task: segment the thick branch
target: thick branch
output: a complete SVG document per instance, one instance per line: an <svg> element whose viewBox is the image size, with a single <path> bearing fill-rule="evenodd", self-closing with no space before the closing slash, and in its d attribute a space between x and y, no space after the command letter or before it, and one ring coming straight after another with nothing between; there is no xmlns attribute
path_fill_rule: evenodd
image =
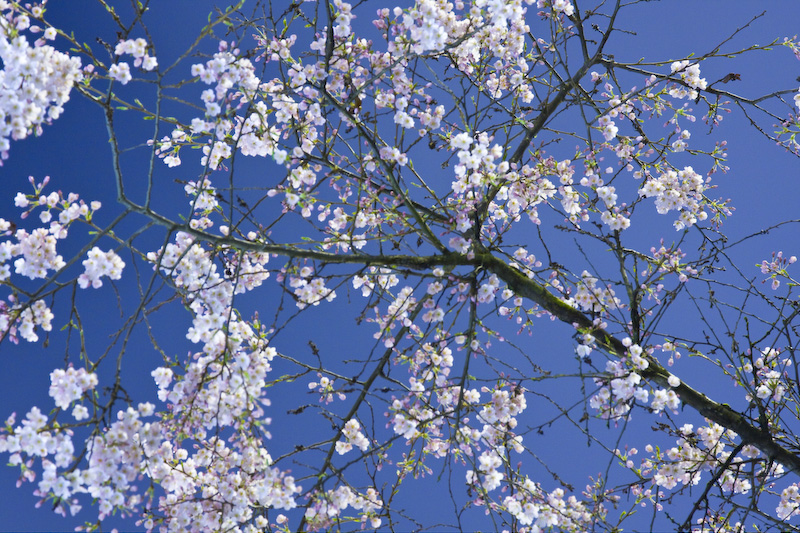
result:
<svg viewBox="0 0 800 533"><path fill-rule="evenodd" d="M591 332L599 345L608 352L621 357L628 351L621 341L602 329L596 327L590 318L549 292L543 286L488 252L478 250L472 258L461 254L451 253L429 256L336 254L322 251L303 249L288 245L275 245L244 241L230 237L222 237L186 227L179 227L183 231L192 234L199 239L230 246L236 249L270 253L288 257L305 258L333 264L355 264L367 266L405 267L417 270L425 270L438 266L454 266L479 265L498 276L517 294L531 300L563 322ZM671 387L668 382L671 373L654 358L646 355L650 367L640 372L643 377L664 387L673 389L684 404L693 408L703 416L739 434L743 442L751 444L788 469L800 474L800 457L777 444L770 435L750 424L746 416L733 410L729 405L717 402L683 382L677 387ZM173 222L146 209L136 206L155 222L177 229Z"/></svg>
<svg viewBox="0 0 800 533"><path fill-rule="evenodd" d="M563 322L591 332L600 346L611 354L622 356L627 350L620 340L594 325L589 317L561 300L541 285L487 251L477 251L472 259L462 254L448 253L433 256L336 254L322 251L303 249L288 245L275 245L244 241L230 237L222 237L180 225L145 208L134 204L123 195L120 201L129 206L130 210L142 213L156 223L190 233L199 239L254 252L266 252L288 257L305 258L333 264L351 264L409 268L423 270L445 265L456 266L479 265L497 275L517 294L533 301ZM780 463L788 469L800 474L800 457L777 444L770 435L750 424L746 416L733 410L729 405L716 402L683 382L677 387L670 387L668 380L671 374L653 356L646 356L650 366L640 374L663 387L672 388L685 404L693 408L703 416L739 434L743 441L755 446L770 458Z"/></svg>
<svg viewBox="0 0 800 533"><path fill-rule="evenodd" d="M646 356L650 366L639 374L665 388L672 388L679 396L683 404L690 406L703 416L738 434L744 443L751 444L760 450L771 459L780 463L788 469L800 474L800 457L784 448L774 441L769 434L751 424L746 416L733 410L729 405L716 402L682 381L678 387L671 387L667 381L671 374L653 356ZM494 273L500 278L517 294L535 302L560 320L591 332L598 344L611 354L622 356L627 350L620 340L594 325L585 314L570 306L548 291L541 285L488 252L476 253L476 260L486 269Z"/></svg>

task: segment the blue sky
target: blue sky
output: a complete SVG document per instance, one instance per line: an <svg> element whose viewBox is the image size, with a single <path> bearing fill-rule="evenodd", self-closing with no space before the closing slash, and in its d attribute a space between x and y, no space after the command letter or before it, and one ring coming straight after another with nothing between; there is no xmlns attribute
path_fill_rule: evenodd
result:
<svg viewBox="0 0 800 533"><path fill-rule="evenodd" d="M764 9L768 12L727 44L729 51L796 33L800 5L787 1L758 5L750 1L703 2L677 1L643 3L624 12L617 27L633 30L637 34L615 34L607 48L619 60L667 61L708 51ZM15 219L14 192L27 190L27 177L52 176L52 187L78 193L86 200L101 200L100 222L110 222L115 214L109 150L101 110L75 93L63 116L39 137L13 143L10 158L0 170L7 196L0 199L0 217ZM718 195L731 199L736 211L723 228L731 237L740 237L784 220L797 217L798 162L748 126L747 120L734 110L708 139L700 127L692 128L698 144L727 139L730 171L715 177ZM301 314L274 338L273 346L295 358L312 358L311 341L315 342L325 363L363 359L378 354L370 325L353 325L363 305L357 293L341 290L336 301ZM0 352L6 371L0 375L0 418L15 410L20 418L32 405L51 406L47 393L50 370L63 364L66 338L57 331L67 317L68 305L58 300L53 307L56 318L48 344L0 344ZM800 64L788 49L747 55L733 62L713 60L703 64L703 76L712 82L731 72L741 73L741 81L725 86L733 93L756 96L773 90L796 87ZM595 446L587 448L584 438L558 425L546 428L540 439L533 431L525 437L545 465L558 465L561 476L579 488L608 464ZM177 0L154 7L148 22L162 66L184 50L202 26L213 3ZM295 388L277 386L272 397L273 439L268 445L274 458L293 449L297 442L311 442L324 429L324 420L312 409L292 417L284 412L317 400L306 393L305 379ZM36 509L31 483L15 490L16 469L0 469L0 531L72 531L77 519L56 517L45 508ZM78 10L73 2L51 0L47 20L95 47L97 37L113 44L116 39L108 17L96 3L82 0ZM527 354L556 372L576 372L570 327L547 323L535 326L533 334L511 339ZM91 350L98 354L109 344L108 335L123 325L115 293L108 283L102 290L78 292L77 299ZM155 402L155 389L148 373L162 362L142 326L135 331L122 361L125 384L131 394ZM776 249L798 254L798 226L791 225L737 248L731 253L752 278L759 278L755 265ZM171 305L150 324L165 354L182 356L195 348L182 337L191 317L177 305ZM407 512L437 524L443 504L452 508L450 501L431 497L439 470L429 478L407 482ZM173 180L196 179L200 167L191 162L171 172L159 166L154 177L164 195L156 200L161 206L179 205L186 212L182 190ZM697 374L688 365L686 381L733 405L742 401L723 381ZM281 291L269 286L241 300L242 309L274 315ZM629 237L644 246L652 245L653 235L675 238L670 221L663 217ZM152 136L152 124L128 117L121 134L122 142L132 146ZM542 394L568 403L580 390L575 380L543 386ZM628 435L631 442L672 441L648 433L651 420L642 415ZM139 150L124 157L128 175L147 172L146 151ZM136 286L125 281L135 272L130 268L118 285L124 311L136 300ZM559 256L572 261L578 273L582 259L569 241L553 246ZM60 252L66 256L83 246L87 234L78 227ZM532 427L547 420L549 406L529 400ZM664 323L664 329L696 327L691 318L677 314ZM248 161L241 170L259 176L277 171ZM132 217L124 222L118 233L135 231L143 222ZM156 231L139 242L159 246L164 236ZM453 469L453 485L460 488L465 469ZM514 351L497 345L498 358L515 358ZM274 375L292 371L291 365L275 362ZM355 26L364 25L374 10L367 6ZM568 157L571 145L554 149L562 157ZM375 406L376 426L383 422L382 408ZM598 435L613 435L614 430L597 426ZM72 338L68 353L75 358L77 345ZM481 510L464 516L480 521ZM192 59L179 68L186 77ZM514 327L505 327L504 334L512 338ZM532 470L544 476L542 467L531 465ZM133 530L130 520L120 527ZM113 359L119 351L119 344L111 352ZM290 227L286 231L302 231L301 227ZM133 95L133 85L123 89Z"/></svg>

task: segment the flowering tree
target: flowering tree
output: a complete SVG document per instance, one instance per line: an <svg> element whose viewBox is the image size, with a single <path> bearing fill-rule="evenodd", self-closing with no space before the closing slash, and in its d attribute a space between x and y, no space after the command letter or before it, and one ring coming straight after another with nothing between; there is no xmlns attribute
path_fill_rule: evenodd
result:
<svg viewBox="0 0 800 533"><path fill-rule="evenodd" d="M757 133L798 154L798 89L765 87L762 95L742 96L733 91L737 58L766 53L768 46L731 47L730 40L685 59L622 61L612 50L625 10L646 13L648 5L568 0L420 0L405 9L372 2L242 2L214 12L183 53L169 58L156 53L165 36L151 32L148 1L121 7L99 0L118 40L83 44L68 29L51 25L43 5L0 1L0 154L8 160L29 135L44 135L73 98L87 98L106 124L112 165L106 186L116 188L117 206L100 205L85 186L36 177L14 197L18 212L0 219L1 346L65 336L68 356L53 359L48 403L7 419L0 443L25 486L65 516L96 506L88 530L115 514L131 515L148 531L233 531L479 527L519 531L701 528L711 530L792 529L800 512L800 381L795 353L799 307L790 270L795 256L735 260L739 245L767 227L736 236L723 233L733 207L713 194L728 151L717 132L726 112L744 115ZM82 294L114 290L126 319L116 332L84 328L83 314L95 312ZM123 370L136 331L148 334L154 363L147 386L137 388ZM427 474L439 481L443 506L434 516L414 513L414 482ZM565 459L547 458L556 442L576 438L591 451L591 468L578 477ZM315 332L325 308L348 319L348 342ZM157 322L187 323L188 331L161 338ZM527 345L545 337L560 338L558 355ZM706 63L730 72L711 82L703 77ZM86 349L110 333L115 352ZM800 44L790 39L769 43L783 45L800 57ZM79 243L65 259L62 240ZM189 355L164 347L178 339ZM152 129L134 138L143 117Z"/></svg>

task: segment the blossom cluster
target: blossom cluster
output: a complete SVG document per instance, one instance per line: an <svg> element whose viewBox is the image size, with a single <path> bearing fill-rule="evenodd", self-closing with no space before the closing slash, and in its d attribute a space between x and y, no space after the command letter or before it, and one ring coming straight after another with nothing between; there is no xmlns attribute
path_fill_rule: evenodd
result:
<svg viewBox="0 0 800 533"><path fill-rule="evenodd" d="M375 318L368 318L369 321L374 322L378 325L378 330L374 335L376 339L382 339L385 346L390 347L395 346L395 339L393 335L393 330L398 326L414 327L409 315L417 307L417 301L412 287L406 286L397 292L392 301L387 307L385 313L381 313L377 305L374 309Z"/></svg>
<svg viewBox="0 0 800 533"><path fill-rule="evenodd" d="M792 517L800 515L800 487L796 482L783 489L780 496L780 502L776 510L777 517L782 520L787 520Z"/></svg>
<svg viewBox="0 0 800 533"><path fill-rule="evenodd" d="M598 124L605 140L609 142L616 138L617 134L619 130L615 123L609 115L604 115L598 120Z"/></svg>
<svg viewBox="0 0 800 533"><path fill-rule="evenodd" d="M792 366L791 359L780 356L780 351L773 348L766 348L761 351L760 356L754 359L750 357L740 368L749 390L753 392L754 396L765 403L773 402L775 406L780 404L788 389L794 386L787 381L786 370ZM753 400L753 394L749 393L745 397L748 402Z"/></svg>
<svg viewBox="0 0 800 533"><path fill-rule="evenodd" d="M174 279L180 290L184 291L192 302L191 306L196 315L195 324L187 336L192 342L207 341L227 319L227 311L231 295L251 290L261 285L271 275L266 266L269 260L269 254L263 253L234 254L227 259L226 267L230 270L238 272L241 277L238 283L225 279L225 272L220 273L213 254L195 241L189 233L178 232L175 237L175 242L167 245L163 250L147 253L148 260ZM255 238L256 234L252 232L249 237Z"/></svg>
<svg viewBox="0 0 800 533"><path fill-rule="evenodd" d="M482 283L477 292L476 298L479 303L489 303L493 301L500 284L499 278L493 273L486 282Z"/></svg>
<svg viewBox="0 0 800 533"><path fill-rule="evenodd" d="M21 313L19 311L20 307L10 296L9 300L12 305L10 307L3 302L0 303L0 331L8 333L12 341L17 341L17 334L25 340L29 342L36 342L39 338L35 331L36 327L40 327L44 331L48 332L52 330L52 320L54 316L49 307L45 304L43 300L38 300L23 309Z"/></svg>
<svg viewBox="0 0 800 533"><path fill-rule="evenodd" d="M491 392L491 399L483 405L476 418L477 422L482 424L481 430L474 429L461 437L469 435L469 439L478 450L481 443L488 448L481 453L478 459L477 471L468 470L466 476L468 485L474 483L481 479L481 486L486 492L491 491L499 487L505 476L499 469L505 465L507 446L519 453L523 451L522 437L514 434L513 430L517 425L517 418L527 407L524 388L516 388L510 392L499 387L493 390L483 387L481 392ZM473 393L470 403L479 405L479 397Z"/></svg>
<svg viewBox="0 0 800 533"><path fill-rule="evenodd" d="M80 59L58 51L45 42L56 37L55 28L46 28L43 39L37 39L32 47L23 31L39 31L38 27L30 25L28 14L16 12L12 3L0 2L0 77L0 163L9 156L10 140L20 140L31 134L41 135L43 124L49 124L63 113L63 106L69 99L72 86L82 78Z"/></svg>
<svg viewBox="0 0 800 533"><path fill-rule="evenodd" d="M562 13L567 16L572 16L574 12L574 8L570 0L537 0L537 8L541 9L549 5L557 13Z"/></svg>
<svg viewBox="0 0 800 533"><path fill-rule="evenodd" d="M591 407L599 411L599 417L606 419L618 419L628 416L632 402L637 401L645 405L649 400L651 412L658 413L668 409L675 413L680 405L680 399L672 388L677 388L681 383L677 376L671 375L668 380L670 390L658 389L652 391L652 400L650 400L650 391L641 386L642 378L639 372L648 368L650 364L648 358L651 350L646 351L640 346L632 342L630 338L625 338L622 343L627 347L626 357L622 359L606 361L605 371L610 375L606 378L595 378L595 382L600 388L590 399L589 403ZM578 353L584 356L591 351L592 339L584 339L583 343L578 347Z"/></svg>
<svg viewBox="0 0 800 533"><path fill-rule="evenodd" d="M142 38L122 40L115 46L114 52L116 56L131 55L134 57L134 67L139 67L145 71L153 71L158 65L157 59L153 56L150 56L147 52L148 45L146 40ZM119 61L109 67L108 72L109 77L125 85L132 80L130 66L127 62Z"/></svg>
<svg viewBox="0 0 800 533"><path fill-rule="evenodd" d="M180 149L183 145L195 143L194 137L208 137L207 143L202 144L201 164L211 170L216 170L224 160L230 157L233 152L227 138L232 135L244 155L272 155L275 150L275 136L266 125L266 109L263 103L255 106L247 119L234 115L236 109L251 102L260 84L253 65L249 58L237 57L238 49L229 49L228 43L222 41L216 54L204 64L200 63L191 66L191 73L205 84L214 86L202 93L206 116L192 119L190 131L178 126L171 134L157 143L157 154L169 167L181 165Z"/></svg>
<svg viewBox="0 0 800 533"><path fill-rule="evenodd" d="M38 228L29 233L25 229L19 228L15 233L16 243L6 241L2 243L2 258L0 258L4 263L13 257L20 256L14 261L15 273L33 279L45 278L49 271L57 271L64 267L65 263L61 255L57 251L56 244L58 239L62 237L63 233L60 227ZM0 223L4 227L8 227L9 222L4 220ZM6 266L3 278L7 279L9 274Z"/></svg>
<svg viewBox="0 0 800 533"><path fill-rule="evenodd" d="M184 188L187 195L190 196L190 203L194 211L205 213L209 213L219 206L216 196L216 190L212 185L211 180L206 177L202 180L194 181L188 181Z"/></svg>
<svg viewBox="0 0 800 533"><path fill-rule="evenodd" d="M447 450L449 445L442 437L446 414L453 412L460 396L460 388L452 386L448 379L454 360L451 349L444 343L437 345L426 343L410 357L400 357L401 361L408 364L411 375L408 381L409 392L405 398L393 400L391 410L394 414L392 420L393 431L407 440L416 439L420 434L423 429L427 436L426 450L438 457ZM469 403L477 402L480 393L473 390L464 392L464 399Z"/></svg>
<svg viewBox="0 0 800 533"><path fill-rule="evenodd" d="M529 220L535 224L539 224L538 206L546 202L560 192L564 198L572 198L571 191L567 189L557 188L547 176L551 174L553 165L548 160L535 165L526 165L516 169L511 168L503 177L509 185L502 186L496 198L500 201L505 200L505 212L511 221L517 221L523 213L527 214ZM556 164L556 174L561 169L566 175L569 163L560 165ZM570 200L566 205L572 210L573 204Z"/></svg>
<svg viewBox="0 0 800 533"><path fill-rule="evenodd" d="M203 352L177 377L168 366L153 371L160 400L169 403L171 415L161 423L145 423L139 419L153 414L155 407L148 403L122 412L102 435L91 437L86 443L89 458L86 468L65 469L74 461L70 431L44 428L47 421L34 409L20 428L9 424L9 435L0 438L0 448L14 454L15 465L24 463L24 455L41 457L44 476L36 491L42 498L55 497L74 513L81 507L74 497L86 493L97 501L100 520L117 510L134 511L144 502L132 483L144 473L166 490L159 503L167 519L176 525L198 524L235 526L251 519L253 506L294 508L294 495L300 491L291 478L273 466L259 439L243 438L232 449L214 438L205 439L206 430L221 424L233 426L242 421L241 431L263 416L265 378L276 350L267 346L263 332L229 316L232 295L258 286L269 274L265 267L268 254L229 254L226 267L242 275L235 283L220 276L211 256L187 234L178 233L176 243L148 256L186 293L195 317L188 339L203 343ZM19 229L15 233L20 244L2 242L4 261L21 255L16 264L18 273L34 278L45 276L47 271L63 267L63 260L55 252L55 240L66 237L68 224L83 216L88 222L93 212L74 195L39 195L42 185L37 185L37 195L17 195L17 205L29 211L43 207L41 219L50 221L50 228L36 230L31 234ZM95 374L71 367L52 372L50 392L58 408L66 409L98 384ZM99 286L102 274L117 279L124 265L115 253L92 248L77 283L82 287ZM34 341L33 324L49 331L52 315L41 300L18 312L23 336ZM192 456L168 441L178 426L201 444ZM204 498L201 506L191 494L201 486L216 486L220 498ZM86 420L89 411L80 403L73 408L74 419ZM152 518L144 521L149 530L162 518ZM59 219L51 221L50 210L60 210ZM234 481L247 472L247 484ZM28 427L34 427L36 433L27 439ZM227 362L219 358L226 353L233 354ZM2 221L3 230L9 231L9 223ZM55 462L47 456L56 453ZM230 487L242 487L232 493ZM211 224L207 219L199 225Z"/></svg>
<svg viewBox="0 0 800 533"><path fill-rule="evenodd" d="M180 431L197 440L199 445L193 456L180 449L148 456L145 462L149 476L166 490L166 495L160 499L159 509L167 514L172 528L193 524L224 524L232 528L251 519L255 507L290 509L297 506L293 496L301 490L292 477L271 466L272 461L261 440L264 434L252 435L253 423L268 424L264 409L270 402L265 396L266 378L277 351L266 343L266 335L260 325L251 326L231 310L233 294L257 287L269 274L263 267L269 258L267 254L238 254L229 260L233 268L243 272L245 283L236 283L221 276L211 254L185 233L178 233L175 243L147 256L185 293L195 318L186 338L203 346L202 352L193 356L179 376L168 367L157 368L153 373L160 400L168 403L171 416L164 423L164 431ZM234 428L237 437L231 447L215 437L207 437L207 433L220 425ZM205 487L215 487L216 498L194 498L195 491L202 491ZM243 475L247 476L247 483L236 482Z"/></svg>
<svg viewBox="0 0 800 533"><path fill-rule="evenodd" d="M395 7L395 37L390 46L390 52L401 57L413 54L436 54L447 48L454 57L454 64L467 75L476 76L476 80L493 98L500 98L505 91L513 91L527 103L534 97L525 74L528 68L522 53L525 35L529 28L525 20L525 11L520 0L487 0L474 3L472 9L461 14L455 11L464 9L464 4L427 0L423 0L406 12ZM475 68L474 59L485 53L500 59L505 68L483 70ZM388 9L375 24L385 28ZM571 6L568 1L558 0L555 8ZM528 5L533 0L525 0Z"/></svg>
<svg viewBox="0 0 800 533"><path fill-rule="evenodd" d="M786 278L792 280L789 276L786 269L789 265L794 264L797 260L797 256L784 257L782 250L776 253L774 251L770 260L763 260L760 266L761 273L769 276L764 281L771 279L771 286L772 290L777 290L781 282L779 278Z"/></svg>
<svg viewBox="0 0 800 533"><path fill-rule="evenodd" d="M354 446L358 447L361 451L366 451L370 444L368 439L363 434L360 430L360 425L358 421L354 419L350 419L344 426L342 433L346 440L337 441L336 445L336 451L341 455L343 455L351 450Z"/></svg>
<svg viewBox="0 0 800 533"><path fill-rule="evenodd" d="M309 266L305 266L300 269L297 275L289 275L289 285L293 288L297 307L303 309L309 305L316 306L324 300L329 302L336 298L336 291L326 287L324 278L313 276L314 272L313 268Z"/></svg>
<svg viewBox="0 0 800 533"><path fill-rule="evenodd" d="M443 50L448 39L448 28L440 22L447 19L447 6L432 0L422 0L411 10L403 15L402 23L404 30L408 32L409 41L414 43L413 51L417 53L436 52ZM396 10L395 15L399 14Z"/></svg>
<svg viewBox="0 0 800 533"><path fill-rule="evenodd" d="M380 493L370 486L363 495L346 486L341 486L314 497L313 504L306 509L305 515L308 531L317 531L329 528L336 523L347 508L351 507L360 512L362 527L376 529L381 525L380 513L383 503Z"/></svg>
<svg viewBox="0 0 800 533"><path fill-rule="evenodd" d="M700 221L705 220L708 216L704 209L704 201L705 180L693 170L690 165L679 171L670 170L657 177L648 179L639 191L639 195L646 198L655 197L655 205L659 214L665 214L673 210L680 211L680 216L673 224L677 231L689 227Z"/></svg>
<svg viewBox="0 0 800 533"><path fill-rule="evenodd" d="M494 161L502 157L502 147L497 143L491 144L492 138L485 132L478 133L476 140L469 133L465 132L451 137L450 147L456 154L458 162L454 169L456 179L451 186L453 192L462 197L463 210L457 214L455 230L462 232L467 230L473 225L469 210L473 201L477 199L480 190L490 183L496 170L503 173L508 169L508 163L501 163L499 167Z"/></svg>
<svg viewBox="0 0 800 533"><path fill-rule="evenodd" d="M506 478L507 450L512 449L518 453L523 452L522 437L514 434L513 430L517 425L517 418L527 407L525 389L506 383L492 389L483 386L480 391L475 389L463 390L448 379L453 363L453 354L443 341L439 345L425 344L411 356L401 356L400 360L410 365L409 392L403 399L394 399L391 409L393 430L396 434L412 442L424 440L423 456L443 458L452 453L474 458L474 468L466 471L466 482L483 494L497 490L505 483L512 483ZM481 402L481 392L490 394L490 399ZM458 411L463 418L457 421L451 418ZM471 422L470 412L475 412L475 424ZM446 430L458 429L448 438Z"/></svg>
<svg viewBox="0 0 800 533"><path fill-rule="evenodd" d="M37 185L31 176L30 181L35 190L35 194L27 195L19 191L15 198L15 205L26 210L21 217L25 218L39 208L39 221L49 226L36 228L29 232L23 228L15 228L10 221L0 218L0 233L6 236L13 235L16 242L9 240L0 241L0 282L11 283L11 268L7 263L13 259L14 273L32 280L43 279L67 266L64 259L57 251L57 242L67 237L70 224L80 219L90 223L93 213L101 207L100 202L92 202L88 205L74 193L64 195L59 191L46 195L41 192L49 181L49 176ZM35 331L38 326L45 331L51 331L53 315L48 306L41 299L23 305L13 294L8 297L8 303L0 302L0 336L8 335L12 341L16 341L18 335L30 342L35 342L39 339ZM100 277L105 275L117 280L125 265L113 251L103 252L96 247L87 254L88 258L84 262L85 272L78 277L78 284L82 289L91 285L98 287L102 284ZM57 220L53 219L52 211L58 211Z"/></svg>
<svg viewBox="0 0 800 533"><path fill-rule="evenodd" d="M741 453L729 461L731 443L738 437L735 433L715 423L710 424L696 429L692 424L685 424L678 429L678 439L675 446L663 451L648 444L646 450L652 456L643 460L641 466L641 476L652 477L654 485L668 489L672 489L679 485L697 485L701 480L704 473L712 470L727 462L728 466L718 478L717 483L725 493L746 494L751 490L750 473L743 468L745 461L758 458L761 453L753 446L747 445L742 448ZM771 476L780 472L772 471Z"/></svg>
<svg viewBox="0 0 800 533"><path fill-rule="evenodd" d="M505 497L502 503L504 508L519 521L521 526L533 526L532 531L554 528L564 531L582 531L589 530L594 519L588 507L573 495L566 497L564 489L558 488L549 493L542 490L539 484L533 482L525 475L522 480L518 482L517 490L514 495ZM605 512L601 505L599 509L591 509L601 515Z"/></svg>
<svg viewBox="0 0 800 533"><path fill-rule="evenodd" d="M87 259L82 263L85 268L85 272L79 276L78 283L81 288L86 288L90 285L94 288L98 288L102 286L102 277L106 276L113 280L120 280L125 264L117 254L112 250L104 252L95 246L87 254Z"/></svg>
<svg viewBox="0 0 800 533"><path fill-rule="evenodd" d="M594 277L587 271L583 271L581 275L581 280L577 283L575 293L572 298L572 301L583 310L597 312L607 312L620 306L620 300L615 297L615 293L613 289L607 286L600 285L598 278Z"/></svg>
<svg viewBox="0 0 800 533"><path fill-rule="evenodd" d="M82 508L77 497L86 494L96 501L100 521L116 510L132 511L142 503L142 496L132 490L132 484L140 475L140 460L143 450L148 451L153 443L159 443L159 423L143 423L139 418L152 415L154 405L141 403L137 409L130 408L118 412L117 419L100 435L91 437L85 442L88 460L85 468L75 468L75 448L72 431L48 424L48 420L36 406L32 408L20 425L15 426L15 417L10 417L0 435L0 452L9 452L11 464L31 465L30 457L41 460L43 474L35 493L43 499L53 498L57 509L64 515L68 509L73 516ZM98 384L95 374L70 368L51 374L52 384L50 394L62 409ZM34 481L33 471L23 467L22 481ZM78 420L84 417L75 415Z"/></svg>
<svg viewBox="0 0 800 533"><path fill-rule="evenodd" d="M693 90L688 93L689 99L693 99L697 98L697 90L704 90L708 85L705 79L700 77L700 69L698 63L692 63L687 60L673 62L670 67L672 74L678 73L682 81ZM673 96L681 97L676 95Z"/></svg>
<svg viewBox="0 0 800 533"><path fill-rule="evenodd" d="M395 275L391 269L383 268L370 267L367 275L355 275L352 282L354 289L361 289L362 297L368 297L375 291L379 289L382 291L390 289L399 283L399 278Z"/></svg>
<svg viewBox="0 0 800 533"><path fill-rule="evenodd" d="M336 392L335 380L329 378L318 373L319 381L310 382L308 385L309 390L314 390L315 388L320 395L320 400L318 401L328 404L334 402L334 392L339 400L346 400L346 395L341 392ZM358 439L359 443L363 441Z"/></svg>
<svg viewBox="0 0 800 533"><path fill-rule="evenodd" d="M147 54L147 42L142 38L121 40L115 47L115 55L120 56L127 54L131 55L135 58L134 63L134 67L140 67L146 71L153 71L158 65L156 58ZM122 62L111 66L108 75L125 85L131 79L130 72L130 68L127 63Z"/></svg>
<svg viewBox="0 0 800 533"><path fill-rule="evenodd" d="M699 273L698 269L682 262L682 259L687 255L679 248L665 247L663 239L661 239L659 248L651 247L651 252L654 263L648 268L647 275L652 274L654 270L660 273L673 273L678 274L678 280L682 283L688 281L689 276L695 276ZM657 291L661 286L656 286Z"/></svg>
<svg viewBox="0 0 800 533"><path fill-rule="evenodd" d="M56 406L62 409L67 409L73 401L80 399L86 391L90 390L96 387L98 383L97 374L87 372L85 368L80 368L76 371L73 367L69 367L65 370L61 369L57 369L50 373L51 385L49 389L49 394L55 401Z"/></svg>
<svg viewBox="0 0 800 533"><path fill-rule="evenodd" d="M260 439L250 439L246 442L236 442L230 446L215 435L194 446L193 453L164 440L158 447L147 446L140 468L166 491L166 496L160 497L158 511L143 523L150 532L160 522L166 522L169 530L189 530L210 531L220 527L224 530L242 529L246 531L256 531L251 525L242 526L253 520L263 528L266 524L254 516L254 508L271 508L289 510L296 507L294 495L302 490L292 477L272 466L272 458L260 444Z"/></svg>
<svg viewBox="0 0 800 533"><path fill-rule="evenodd" d="M453 452L476 458L475 468L466 472L467 484L479 486L484 492L494 491L504 482L505 476L503 472L507 446L519 453L523 450L522 437L514 434L513 430L517 425L517 418L527 407L525 389L505 383L495 388L463 389L448 378L454 363L453 353L443 340L437 344L427 343L410 356L400 355L399 361L408 365L411 375L408 379L408 392L403 398L394 398L389 414L394 433L411 442L424 441L423 456L442 458ZM490 398L482 403L481 392L490 394ZM452 418L457 411L463 418L457 421ZM475 412L475 424L466 414ZM448 439L448 429L452 432Z"/></svg>
<svg viewBox="0 0 800 533"><path fill-rule="evenodd" d="M512 488L512 495L505 496L501 502L502 508L514 517L523 526L533 526L533 531L554 528L567 531L580 531L588 529L595 517L586 505L573 495L567 496L563 489L558 488L549 493L545 492L539 484L507 467L508 459L501 441L505 440L508 446L518 452L522 451L521 437L513 435L508 429L515 427L516 419L511 414L517 415L526 405L518 403L519 395L497 395L497 390L493 393L492 405L500 408L502 413L498 419L494 414L488 418L495 418L494 423L484 427L483 435L488 427L492 427L489 434L502 435L501 439L494 439L489 449L482 452L478 458L475 470L467 470L467 484L482 496L475 502L489 506L489 493L500 487L505 482ZM606 512L602 504L593 509L600 517ZM501 470L508 471L508 480ZM480 416L486 415L486 406ZM461 434L466 436L469 432L465 431ZM501 492L507 493L506 486Z"/></svg>

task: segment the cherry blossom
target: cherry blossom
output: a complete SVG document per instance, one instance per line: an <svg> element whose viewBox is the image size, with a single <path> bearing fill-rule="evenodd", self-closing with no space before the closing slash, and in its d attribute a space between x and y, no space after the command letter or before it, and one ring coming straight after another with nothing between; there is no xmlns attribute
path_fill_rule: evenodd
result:
<svg viewBox="0 0 800 533"><path fill-rule="evenodd" d="M229 531L428 528L403 501L407 480L446 471L459 528L484 512L497 528L525 531L636 528L636 507L652 507L654 520L665 521L665 502L694 497L681 528L780 527L800 512L795 405L798 400L793 354L796 283L788 271L796 259L779 251L755 264L775 292L762 292L730 249L761 234L723 236L721 222L734 213L727 200L710 198L713 188L724 190L728 146L718 127L725 113L742 111L761 135L799 152L796 86L756 98L721 87L742 77L734 72L711 84L700 75L702 65L767 49L719 47L680 58L623 61L612 54L626 4L582 6L568 0L421 0L402 8L343 2L264 10L252 21L236 6L216 13L182 55L154 57L163 37L149 30L149 8L133 6L134 20L107 9L119 30L112 43L86 43L45 21L45 5L0 1L0 125L0 152L58 118L75 88L106 122L120 215L109 222L96 215L101 205L30 180L33 190L13 197L19 213L0 220L0 333L12 342L69 338L67 356L50 374L50 405L30 406L19 424L13 414L0 432L0 449L41 500L66 516L90 503L98 521L129 514L147 531ZM83 322L86 290L101 295L135 282L133 310L111 343L122 348L98 352ZM576 488L539 454L552 429L589 442L609 465ZM122 357L142 327L157 358L140 402L123 369ZM353 311L354 335L366 330L367 348L320 320ZM162 346L154 322L172 308L187 320ZM131 118L153 120L154 130L131 145L125 133ZM537 341L557 333L553 321L568 331L562 352ZM134 151L152 162L145 175L127 169ZM703 381L708 368L722 381L720 397ZM320 338L347 346L346 355L316 344ZM674 227L671 239L655 233L665 217ZM114 293L126 311L130 291ZM627 428L649 426L648 438ZM795 38L783 42L797 55Z"/></svg>
<svg viewBox="0 0 800 533"><path fill-rule="evenodd" d="M10 140L20 140L32 134L41 135L43 131L42 124L48 124L60 116L64 106L69 100L73 84L82 79L80 59L61 52L39 39L31 46L24 32L29 26L29 20L26 14L17 10L13 3L3 2L0 8L0 59L4 67L0 71L0 89L3 93L0 126L0 161L9 158ZM54 29L48 27L44 36L52 41Z"/></svg>

